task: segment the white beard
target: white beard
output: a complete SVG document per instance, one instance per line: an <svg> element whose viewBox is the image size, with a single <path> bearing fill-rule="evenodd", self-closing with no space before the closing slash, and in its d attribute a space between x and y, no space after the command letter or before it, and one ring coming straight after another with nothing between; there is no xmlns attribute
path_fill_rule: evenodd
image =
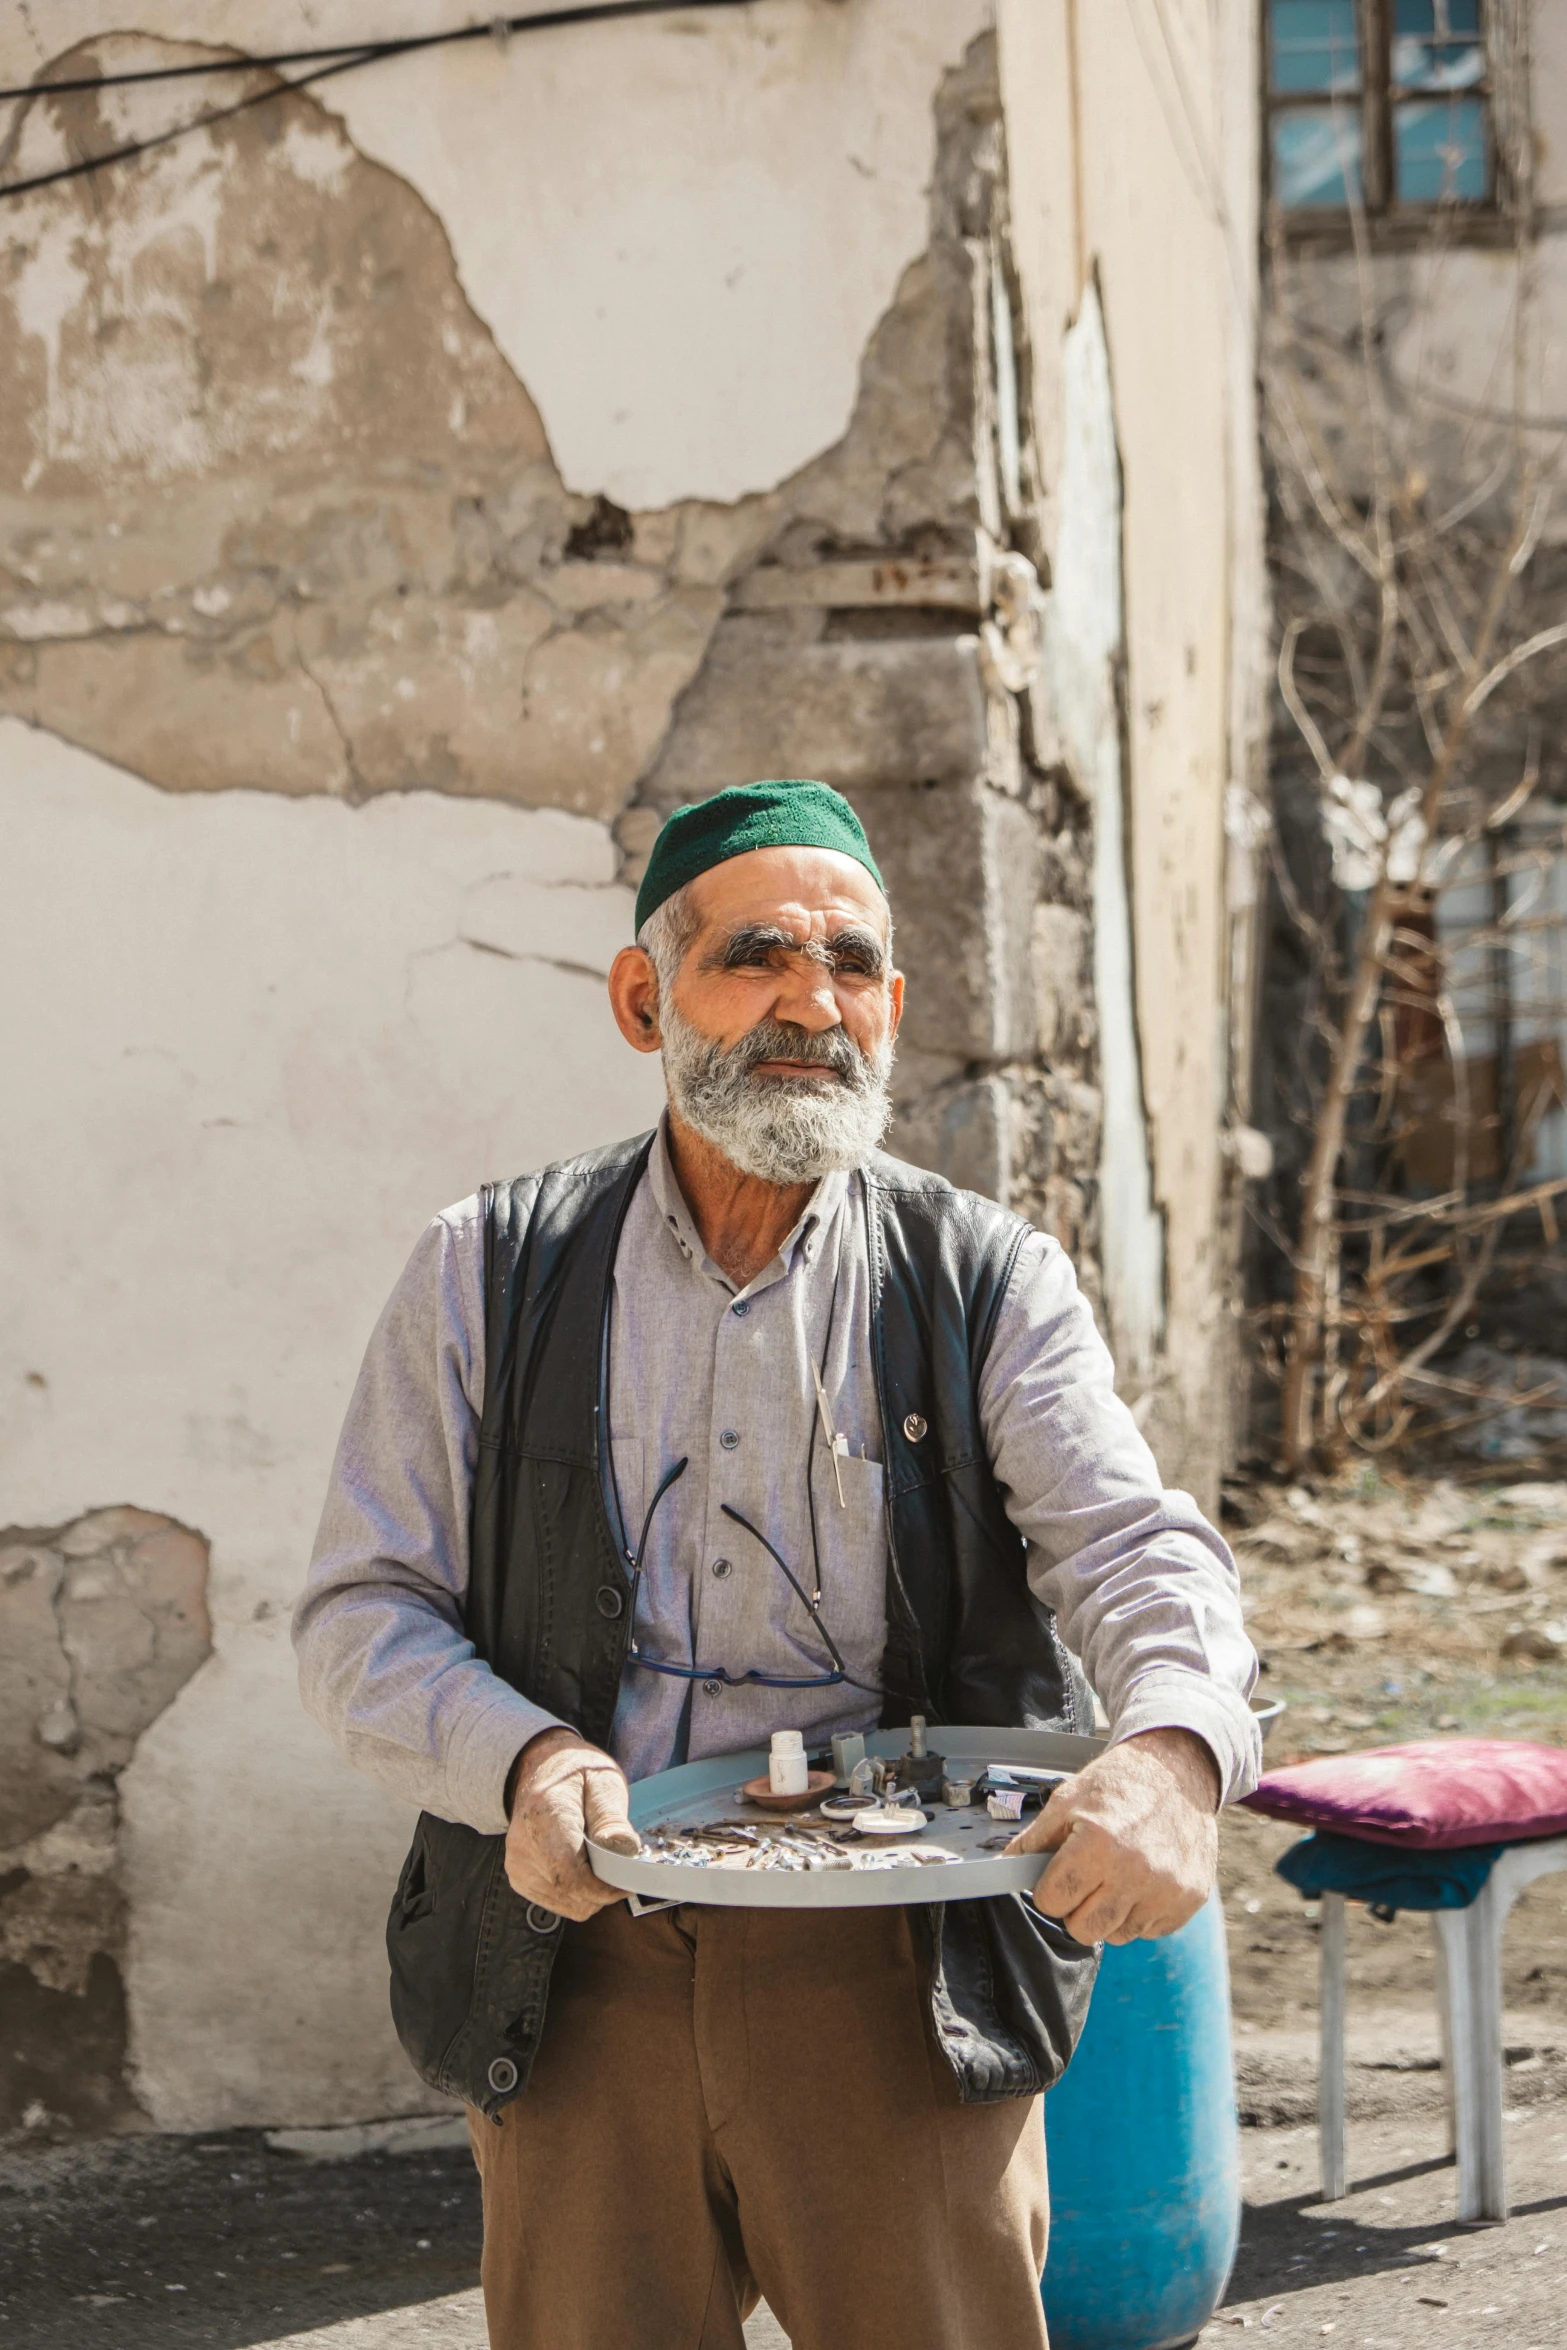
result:
<svg viewBox="0 0 1567 2350"><path fill-rule="evenodd" d="M666 992L660 1007L663 1061L670 1101L684 1121L744 1173L778 1185L798 1184L859 1165L877 1148L893 1113L888 1086L894 1053L890 1041L865 1055L841 1027L816 1035L767 1019L726 1050L680 1016ZM754 1075L758 1063L772 1059L815 1061L837 1074L825 1079Z"/></svg>

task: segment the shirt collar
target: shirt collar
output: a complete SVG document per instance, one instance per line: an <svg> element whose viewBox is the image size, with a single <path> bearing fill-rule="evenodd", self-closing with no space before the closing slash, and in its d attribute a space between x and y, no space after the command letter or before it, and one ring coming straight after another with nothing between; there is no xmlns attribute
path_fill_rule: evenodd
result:
<svg viewBox="0 0 1567 2350"><path fill-rule="evenodd" d="M808 1265L815 1259L837 1216L841 1213L851 1179L848 1171L833 1171L821 1178L794 1227L785 1237L776 1255L741 1293L707 1254L678 1181L669 1151L667 1111L660 1117L648 1164L648 1181L661 1221L672 1234L686 1260L732 1293L749 1295L788 1275L799 1258Z"/></svg>

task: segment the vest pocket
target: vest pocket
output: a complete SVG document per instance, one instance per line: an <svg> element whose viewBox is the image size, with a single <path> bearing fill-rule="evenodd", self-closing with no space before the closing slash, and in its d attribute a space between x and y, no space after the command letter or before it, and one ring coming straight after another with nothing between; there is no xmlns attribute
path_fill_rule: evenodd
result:
<svg viewBox="0 0 1567 2350"><path fill-rule="evenodd" d="M471 2007L484 1916L497 1872L504 1866L504 1840L422 1813L387 1918L386 1942L391 1974L391 2008L399 2039L415 2070L431 2086L449 2093L448 2056Z"/></svg>

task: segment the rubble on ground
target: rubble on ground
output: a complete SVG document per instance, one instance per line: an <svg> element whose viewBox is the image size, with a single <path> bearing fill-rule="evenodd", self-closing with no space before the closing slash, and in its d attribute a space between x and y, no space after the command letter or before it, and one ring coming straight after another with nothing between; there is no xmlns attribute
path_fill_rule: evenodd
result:
<svg viewBox="0 0 1567 2350"><path fill-rule="evenodd" d="M1443 1732L1532 1736L1567 1742L1567 1482L1531 1481L1480 1486L1456 1479L1384 1475L1366 1464L1316 1488L1236 1481L1225 1488L1226 1527L1240 1567L1247 1623L1265 1665L1260 1695L1284 1697L1288 1708L1269 1747L1269 1763Z"/></svg>

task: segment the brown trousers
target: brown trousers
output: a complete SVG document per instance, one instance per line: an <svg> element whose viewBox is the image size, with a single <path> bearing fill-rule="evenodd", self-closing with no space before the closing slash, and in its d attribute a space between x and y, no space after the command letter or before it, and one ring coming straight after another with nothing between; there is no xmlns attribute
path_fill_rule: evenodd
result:
<svg viewBox="0 0 1567 2350"><path fill-rule="evenodd" d="M565 1932L532 2083L496 2123L469 2116L484 2205L483 2284L491 2350L743 2350L742 2324L763 2294L796 2350L1047 2350L1039 2288L1048 2224L1041 2100L965 2107L935 2043L907 1914L900 1908L800 1912L688 1907L635 1919L619 1904Z"/></svg>

